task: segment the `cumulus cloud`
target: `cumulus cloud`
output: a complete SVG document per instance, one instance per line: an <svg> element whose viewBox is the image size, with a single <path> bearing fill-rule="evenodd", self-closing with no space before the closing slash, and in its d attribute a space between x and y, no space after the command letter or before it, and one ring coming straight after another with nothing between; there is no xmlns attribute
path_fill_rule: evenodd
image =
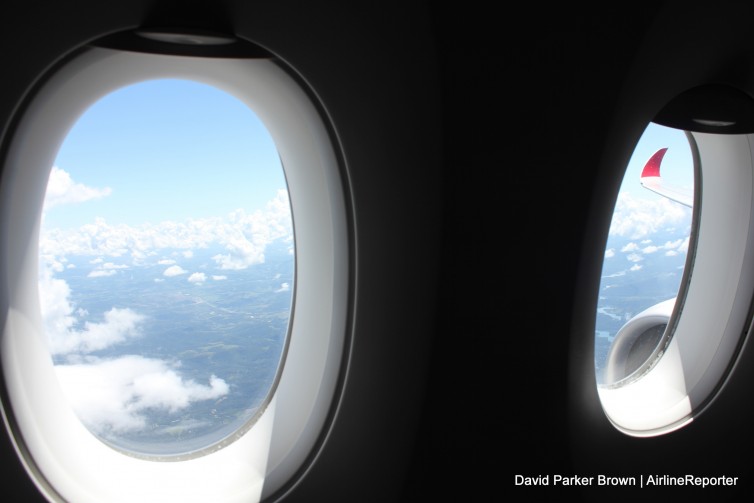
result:
<svg viewBox="0 0 754 503"><path fill-rule="evenodd" d="M618 198L610 229L610 234L635 239L644 239L657 232L671 227L688 226L691 221L691 209L680 204L664 198L653 200L639 199L628 193L621 193Z"/></svg>
<svg viewBox="0 0 754 503"><path fill-rule="evenodd" d="M70 300L70 288L64 280L53 278L48 269L40 279L39 293L42 316L51 354L62 355L73 353L88 353L103 349L141 335L140 326L145 317L128 308L113 308L104 313L104 319L100 322L85 321L82 326L75 314L76 309Z"/></svg>
<svg viewBox="0 0 754 503"><path fill-rule="evenodd" d="M111 189L107 187L99 189L90 187L73 181L69 173L58 167L53 167L48 182L44 203L44 208L48 209L58 205L83 202L108 196L111 192Z"/></svg>
<svg viewBox="0 0 754 503"><path fill-rule="evenodd" d="M672 251L679 253L687 253L689 245L690 237L687 237L683 239L679 239L671 242L666 242L663 248L667 250Z"/></svg>
<svg viewBox="0 0 754 503"><path fill-rule="evenodd" d="M165 270L163 273L164 276L171 277L181 275L187 273L188 271L177 265L173 265Z"/></svg>
<svg viewBox="0 0 754 503"><path fill-rule="evenodd" d="M193 283L200 284L206 281L207 277L205 273L200 272L196 272L191 274L188 279L188 282Z"/></svg>
<svg viewBox="0 0 754 503"><path fill-rule="evenodd" d="M107 262L109 263L105 263L100 267L103 269L109 270L116 269L123 269L128 268L128 266L123 264L115 264L111 262Z"/></svg>
<svg viewBox="0 0 754 503"><path fill-rule="evenodd" d="M229 386L223 379L211 374L207 385L182 377L175 367L164 361L132 355L111 359L100 359L92 358L83 363L55 366L58 378L70 402L82 422L97 433L122 432L141 429L147 426L146 413L151 410L160 410L172 413L185 409L194 402L217 399L229 393Z"/></svg>
<svg viewBox="0 0 754 503"><path fill-rule="evenodd" d="M615 256L615 249L611 248L605 251L605 253L604 257L607 258L611 258Z"/></svg>
<svg viewBox="0 0 754 503"><path fill-rule="evenodd" d="M633 272L641 270L643 266L638 264L634 264L630 269L630 271L634 271Z"/></svg>
<svg viewBox="0 0 754 503"><path fill-rule="evenodd" d="M644 260L644 258L640 255L636 253L631 253L626 257L627 259L628 260L632 262L638 262Z"/></svg>
<svg viewBox="0 0 754 503"><path fill-rule="evenodd" d="M228 276L224 275L214 275L213 274L212 279L216 281L226 280Z"/></svg>
<svg viewBox="0 0 754 503"><path fill-rule="evenodd" d="M290 290L290 284L286 282L281 284L280 288L274 291L277 293L283 292L286 292Z"/></svg>
<svg viewBox="0 0 754 503"><path fill-rule="evenodd" d="M91 278L100 277L105 277L114 275L117 272L114 270L95 270L90 272L90 273L86 276Z"/></svg>
<svg viewBox="0 0 754 503"><path fill-rule="evenodd" d="M94 431L101 434L115 433L146 428L148 411L162 410L171 413L181 411L197 401L217 399L229 393L229 385L222 379L210 374L207 385L183 377L178 370L179 363L172 364L163 360L133 355L104 359L92 356L92 352L107 348L132 338L142 336L142 326L146 318L132 310L114 307L104 313L102 322L81 321L90 314L82 308L76 309L70 299L71 290L66 281L53 277L53 268L43 267L40 272L40 301L44 325L51 354L65 356L68 363L55 365L55 369L63 390L81 421Z"/></svg>
<svg viewBox="0 0 754 503"><path fill-rule="evenodd" d="M171 259L161 259L163 260L159 260L158 263L160 265L171 265L176 263L176 261Z"/></svg>
<svg viewBox="0 0 754 503"><path fill-rule="evenodd" d="M665 251L664 256L676 256L681 253L685 253L688 249L689 241L689 237L682 239L677 239L673 241L667 241L661 245L657 245L649 244L652 240L646 240L642 241L642 248L633 241L623 246L620 251L628 254L626 258L630 261L635 262L642 260L641 255L649 255L661 251ZM613 248L606 251L605 257L613 256Z"/></svg>

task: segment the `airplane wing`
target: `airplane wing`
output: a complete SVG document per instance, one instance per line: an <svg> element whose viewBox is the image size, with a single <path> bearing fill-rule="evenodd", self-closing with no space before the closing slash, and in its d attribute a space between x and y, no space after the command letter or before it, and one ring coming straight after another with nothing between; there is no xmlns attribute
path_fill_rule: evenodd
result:
<svg viewBox="0 0 754 503"><path fill-rule="evenodd" d="M660 169L662 160L668 148L661 148L648 160L642 172L640 180L642 186L656 193L689 207L693 207L693 194L686 190L666 184L660 174Z"/></svg>

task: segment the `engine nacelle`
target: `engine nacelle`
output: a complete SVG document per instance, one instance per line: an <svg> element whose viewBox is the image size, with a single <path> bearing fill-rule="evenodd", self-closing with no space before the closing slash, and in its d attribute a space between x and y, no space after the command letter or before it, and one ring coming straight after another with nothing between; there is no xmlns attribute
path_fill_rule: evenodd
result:
<svg viewBox="0 0 754 503"><path fill-rule="evenodd" d="M651 368L653 364L662 355L667 339L664 335L674 309L676 299L672 298L663 302L656 304L634 316L618 331L610 348L605 369L605 385L615 385L638 377Z"/></svg>

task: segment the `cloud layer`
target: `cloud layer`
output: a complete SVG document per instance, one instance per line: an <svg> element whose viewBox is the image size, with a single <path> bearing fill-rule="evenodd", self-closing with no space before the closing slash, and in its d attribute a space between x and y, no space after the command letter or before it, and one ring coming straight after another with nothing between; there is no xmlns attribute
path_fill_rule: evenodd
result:
<svg viewBox="0 0 754 503"><path fill-rule="evenodd" d="M144 224L140 226L110 225L103 219L97 218L91 223L72 230L44 229L40 236L40 251L43 255L59 257L70 255L102 257L131 257L136 263L153 253L167 249L181 250L184 255L190 257L193 249L203 249L217 244L226 250L212 257L218 267L225 270L239 270L264 262L265 248L275 240L284 239L292 242L292 227L287 193L281 190L275 199L269 202L264 210L248 213L243 210L236 210L224 218L202 218L179 222L166 221L155 224Z"/></svg>
<svg viewBox="0 0 754 503"><path fill-rule="evenodd" d="M628 193L621 193L618 198L610 229L610 234L636 240L642 239L662 231L666 231L675 228L682 228L691 224L691 209L664 198L653 200L639 199Z"/></svg>

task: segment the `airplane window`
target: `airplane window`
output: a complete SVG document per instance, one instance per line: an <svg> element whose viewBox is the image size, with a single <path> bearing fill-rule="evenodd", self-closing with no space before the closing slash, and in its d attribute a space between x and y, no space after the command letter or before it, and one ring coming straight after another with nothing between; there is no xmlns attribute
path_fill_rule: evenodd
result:
<svg viewBox="0 0 754 503"><path fill-rule="evenodd" d="M688 89L663 107L641 137L626 169L607 235L595 322L595 381L603 411L614 427L628 435L642 437L666 434L688 425L711 405L732 370L750 324L754 282L754 153L751 142L751 115L754 111L750 96L733 88L714 85Z"/></svg>
<svg viewBox="0 0 754 503"><path fill-rule="evenodd" d="M218 494L233 495L234 501L261 501L297 479L315 457L345 374L351 276L347 196L337 144L320 106L282 63L263 55L211 57L121 49L107 45L89 47L45 77L23 105L5 148L0 218L0 266L6 286L0 294L7 311L0 356L3 377L5 425L30 476L51 501L215 501Z"/></svg>
<svg viewBox="0 0 754 503"><path fill-rule="evenodd" d="M694 186L694 163L688 137L683 131L650 123L638 143L627 167L614 210L605 251L596 318L595 349L595 367L598 385L613 386L641 377L662 354L663 348L673 331L667 328L689 263L688 252L691 235Z"/></svg>
<svg viewBox="0 0 754 503"><path fill-rule="evenodd" d="M161 456L199 451L221 440L256 418L271 394L286 343L294 282L294 252L291 214L283 169L271 136L257 116L243 102L212 86L186 80L160 79L131 85L107 95L88 109L71 130L58 153L48 181L40 235L39 287L43 321L58 379L76 414L86 427L106 443L132 453Z"/></svg>

